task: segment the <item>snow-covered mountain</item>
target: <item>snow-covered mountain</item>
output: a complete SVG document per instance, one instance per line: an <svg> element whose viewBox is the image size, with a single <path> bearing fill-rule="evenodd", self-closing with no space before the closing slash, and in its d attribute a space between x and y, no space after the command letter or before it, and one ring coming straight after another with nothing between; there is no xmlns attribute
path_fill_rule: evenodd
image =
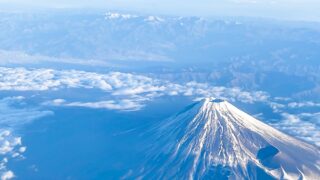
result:
<svg viewBox="0 0 320 180"><path fill-rule="evenodd" d="M319 179L320 175L320 153L319 149L315 147L285 134L256 119L245 113L226 101L212 98L207 98L188 107L183 111L159 124L147 133L148 136L154 137L152 145L148 149L148 159L140 170L138 176L143 178L152 179L275 179Z"/></svg>

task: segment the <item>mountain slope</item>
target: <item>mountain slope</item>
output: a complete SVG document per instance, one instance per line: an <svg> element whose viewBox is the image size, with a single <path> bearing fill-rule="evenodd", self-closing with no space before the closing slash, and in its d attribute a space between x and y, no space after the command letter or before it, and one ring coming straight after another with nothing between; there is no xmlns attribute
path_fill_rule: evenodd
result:
<svg viewBox="0 0 320 180"><path fill-rule="evenodd" d="M320 177L320 151L315 147L306 143L289 136L263 123L238 109L226 101L211 98L207 98L198 103L193 104L177 115L165 121L147 133L149 137L154 137L152 146L148 150L148 159L139 173L139 177L155 179L170 179L174 178L183 179L271 179L316 179Z"/></svg>

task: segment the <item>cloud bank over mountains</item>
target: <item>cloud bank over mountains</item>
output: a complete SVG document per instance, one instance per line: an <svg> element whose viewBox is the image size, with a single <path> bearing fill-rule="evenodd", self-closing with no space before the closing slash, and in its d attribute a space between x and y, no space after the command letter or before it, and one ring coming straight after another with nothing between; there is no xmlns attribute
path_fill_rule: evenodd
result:
<svg viewBox="0 0 320 180"><path fill-rule="evenodd" d="M163 80L155 79L145 76L136 74L116 72L109 72L104 74L91 72L72 70L35 69L17 68L10 68L0 67L0 90L5 91L55 91L70 88L97 89L109 95L114 98L98 102L75 102L66 104L66 102L52 102L52 104L64 104L70 106L79 106L97 108L118 109L138 109L142 107L142 103L153 99L157 97L168 95L169 96L191 96L195 98L214 97L227 99L230 101L237 101L249 103L266 101L270 96L265 92L259 91L248 92L236 87L232 87L212 86L205 83L189 82L183 85ZM119 102L114 101L114 99L120 99ZM120 108L122 104L124 108Z"/></svg>

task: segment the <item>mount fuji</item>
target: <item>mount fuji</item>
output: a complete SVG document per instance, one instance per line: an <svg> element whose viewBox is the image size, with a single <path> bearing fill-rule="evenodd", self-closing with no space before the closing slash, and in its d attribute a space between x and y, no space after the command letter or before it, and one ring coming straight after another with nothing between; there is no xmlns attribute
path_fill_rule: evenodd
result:
<svg viewBox="0 0 320 180"><path fill-rule="evenodd" d="M211 98L207 98L189 106L181 112L174 116L158 124L144 134L151 138L152 142L150 146L148 146L147 157L143 167L139 169L137 177L149 179L320 179L320 150L316 147L281 132L243 112L228 102L223 100Z"/></svg>

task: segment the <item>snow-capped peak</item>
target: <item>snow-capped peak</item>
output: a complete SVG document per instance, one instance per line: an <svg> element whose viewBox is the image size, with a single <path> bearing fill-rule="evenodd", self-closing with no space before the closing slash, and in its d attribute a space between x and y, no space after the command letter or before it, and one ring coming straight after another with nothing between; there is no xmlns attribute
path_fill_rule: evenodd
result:
<svg viewBox="0 0 320 180"><path fill-rule="evenodd" d="M147 178L166 179L176 178L181 179L199 179L208 178L219 179L223 178L236 179L258 179L273 178L280 179L284 178L293 179L317 179L320 175L320 153L319 149L313 146L289 136L252 117L224 100L212 98L207 98L188 107L178 114L162 122L151 131L150 137L154 137L153 141L156 142L149 150L150 159L143 168L140 175Z"/></svg>
<svg viewBox="0 0 320 180"><path fill-rule="evenodd" d="M138 17L137 15L129 14L124 14L113 12L108 12L105 14L105 18L108 20L117 19L129 19Z"/></svg>
<svg viewBox="0 0 320 180"><path fill-rule="evenodd" d="M166 21L162 18L157 16L149 16L145 18L144 21L149 22L156 23L162 22Z"/></svg>

